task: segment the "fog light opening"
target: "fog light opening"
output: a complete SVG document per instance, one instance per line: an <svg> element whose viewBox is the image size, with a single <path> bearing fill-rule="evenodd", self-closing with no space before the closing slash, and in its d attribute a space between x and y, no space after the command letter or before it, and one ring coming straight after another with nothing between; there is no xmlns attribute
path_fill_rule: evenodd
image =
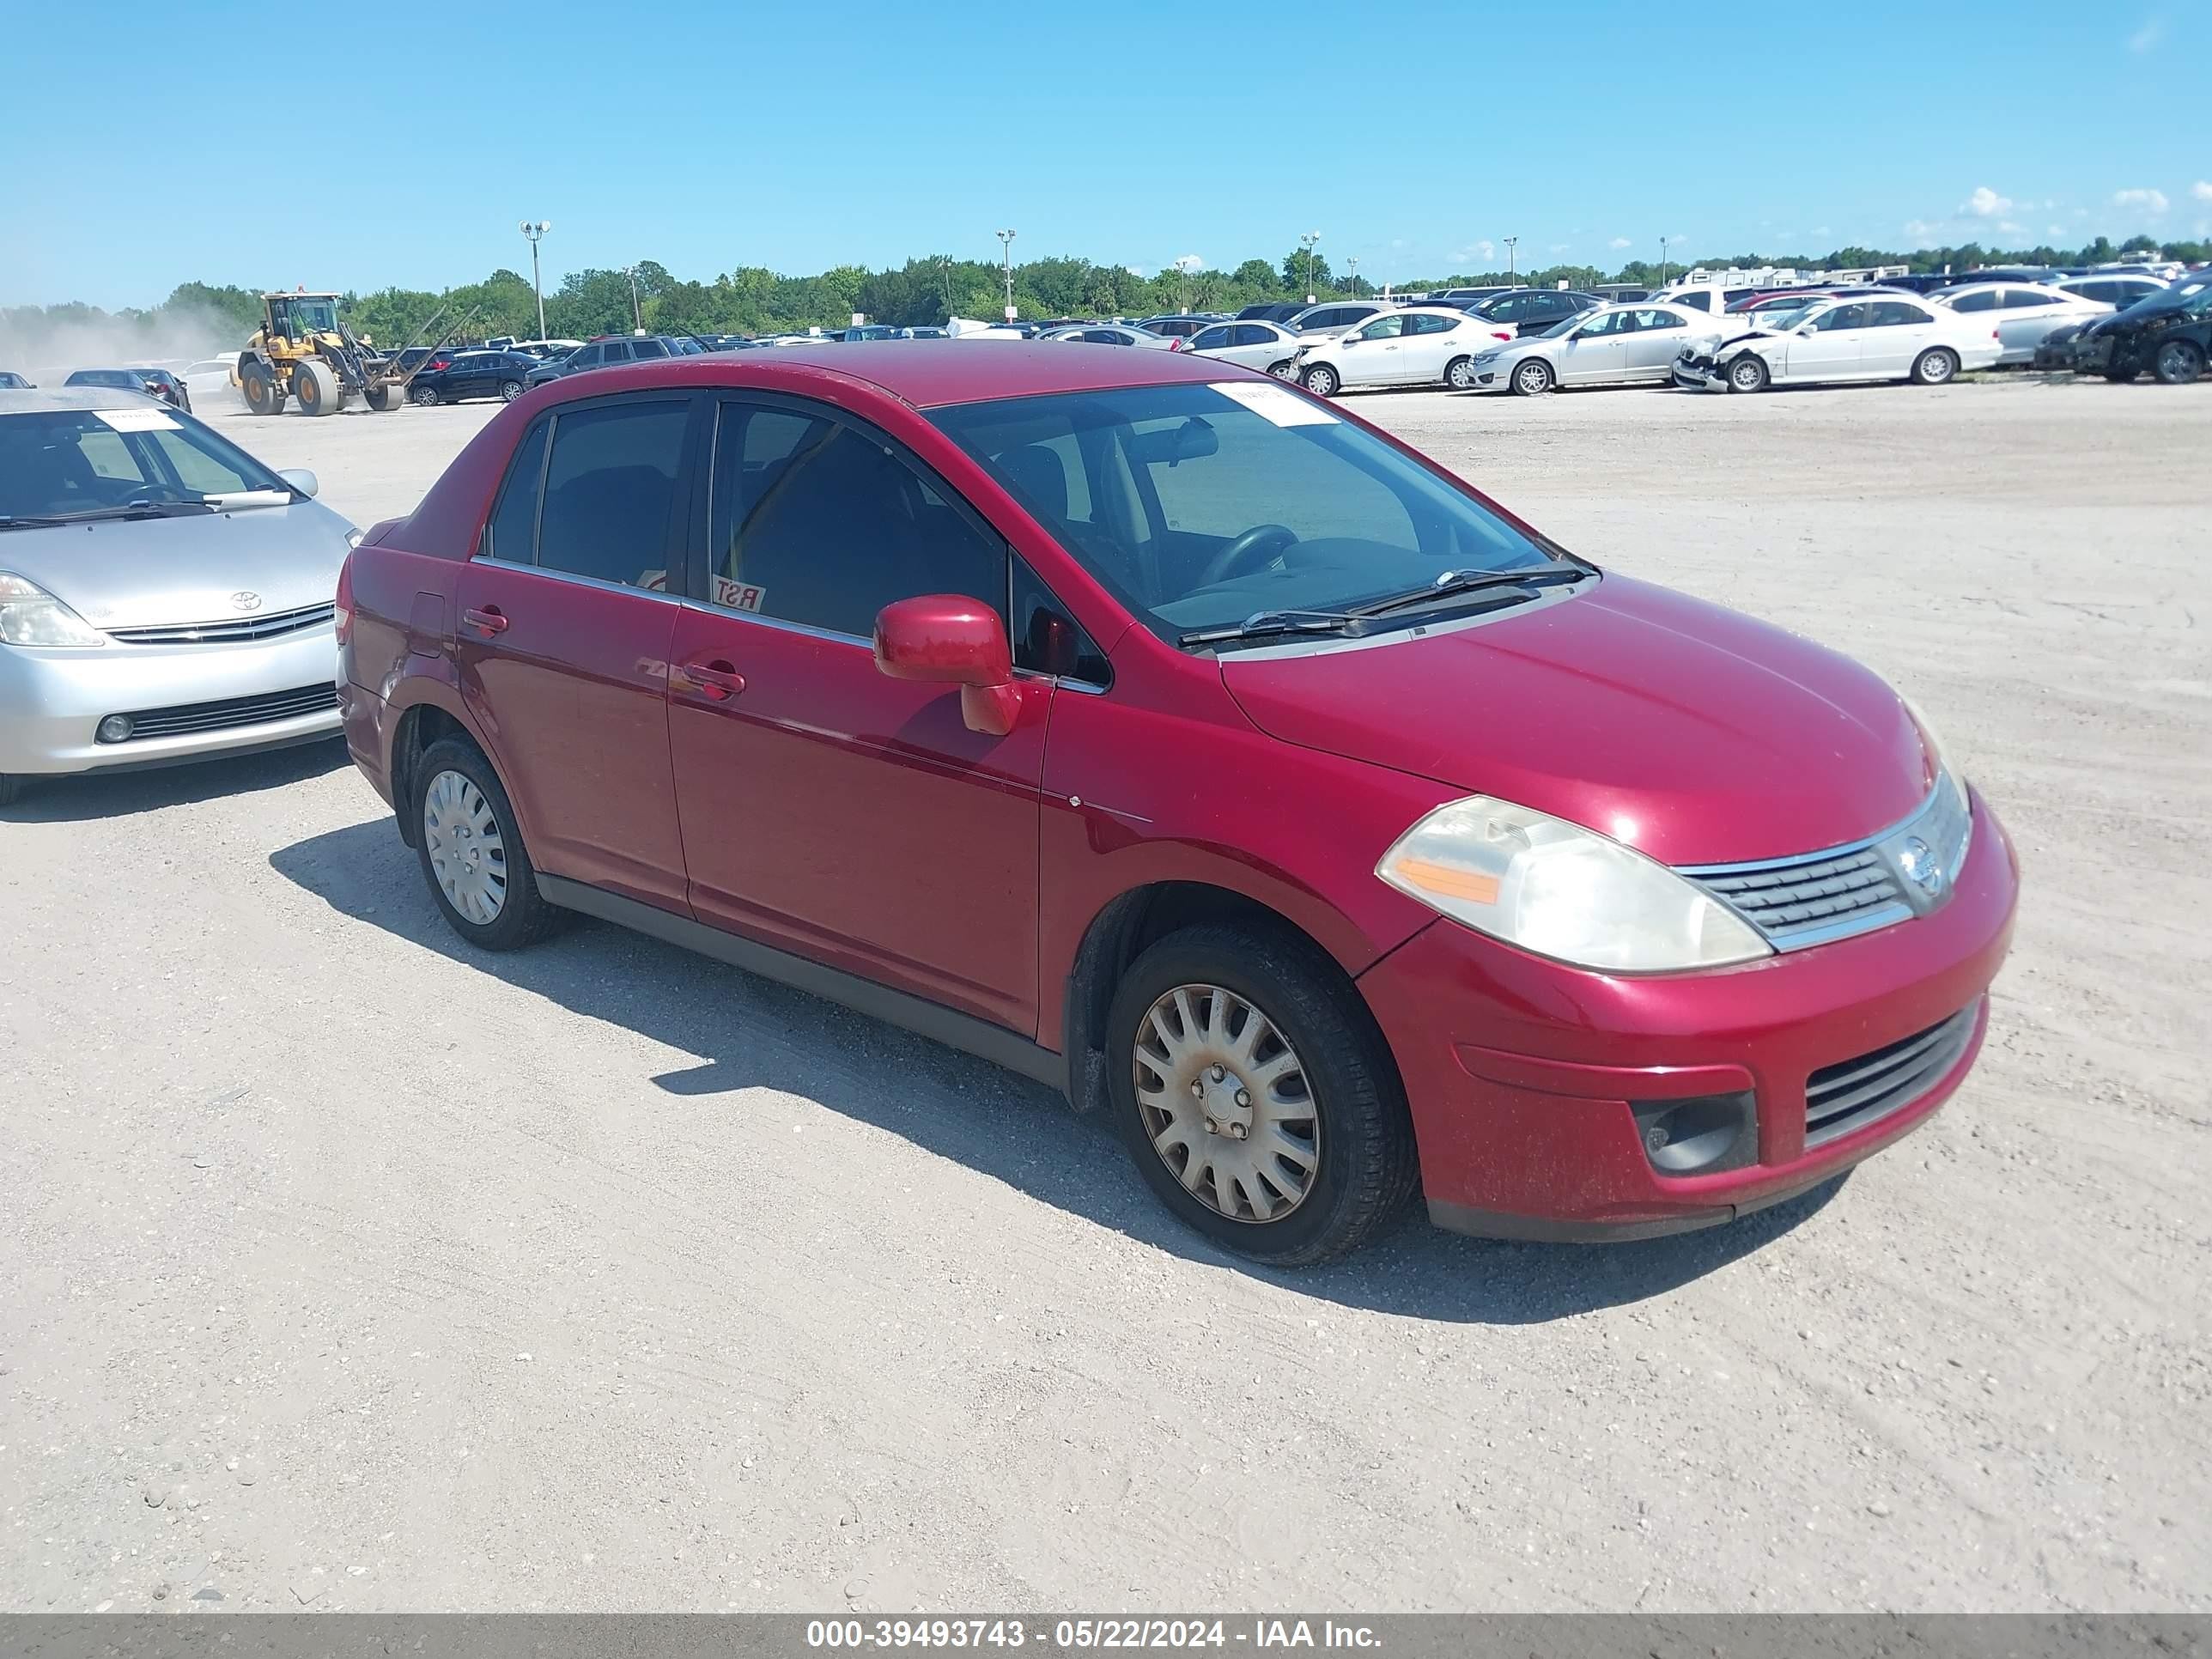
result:
<svg viewBox="0 0 2212 1659"><path fill-rule="evenodd" d="M1754 1095L1747 1092L1632 1103L1640 1141L1652 1167L1662 1175L1677 1176L1714 1173L1747 1166L1757 1160L1757 1121Z"/></svg>
<svg viewBox="0 0 2212 1659"><path fill-rule="evenodd" d="M133 730L133 723L128 716L117 714L106 717L100 721L96 733L99 742L109 744L118 744L128 740Z"/></svg>

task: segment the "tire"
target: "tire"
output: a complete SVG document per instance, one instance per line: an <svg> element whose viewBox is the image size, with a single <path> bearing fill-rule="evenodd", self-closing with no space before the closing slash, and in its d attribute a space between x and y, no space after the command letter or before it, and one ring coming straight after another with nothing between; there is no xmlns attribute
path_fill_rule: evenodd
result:
<svg viewBox="0 0 2212 1659"><path fill-rule="evenodd" d="M1510 378L1512 392L1520 396L1535 396L1549 392L1555 386L1555 375L1549 363L1540 357L1530 357L1516 365Z"/></svg>
<svg viewBox="0 0 2212 1659"><path fill-rule="evenodd" d="M342 406L341 391L335 374L328 366L316 360L302 359L294 364L293 391L302 414L313 416L335 415Z"/></svg>
<svg viewBox="0 0 2212 1659"><path fill-rule="evenodd" d="M402 406L404 400L400 387L395 383L386 382L367 387L363 393L365 402L371 410L379 412L386 412Z"/></svg>
<svg viewBox="0 0 2212 1659"><path fill-rule="evenodd" d="M418 856L426 880L447 923L461 939L480 949L496 951L517 949L536 943L556 929L562 915L541 897L509 798L491 764L472 742L449 737L432 745L413 768L410 806L418 830ZM441 857L461 860L454 872L456 891L474 914L463 910L440 873ZM488 851L495 836L497 859Z"/></svg>
<svg viewBox="0 0 2212 1659"><path fill-rule="evenodd" d="M2160 347L2154 358L2153 376L2161 384L2173 386L2191 384L2199 377L2204 368L2204 353L2197 347L2188 341L2171 341Z"/></svg>
<svg viewBox="0 0 2212 1659"><path fill-rule="evenodd" d="M257 416L272 416L282 413L285 401L284 391L266 366L253 362L240 371L242 390L251 412Z"/></svg>
<svg viewBox="0 0 2212 1659"><path fill-rule="evenodd" d="M20 775L0 774L0 806L12 805L21 798L25 786L25 779Z"/></svg>
<svg viewBox="0 0 2212 1659"><path fill-rule="evenodd" d="M1960 363L1957 355L1947 348L1931 348L1921 353L1912 364L1910 377L1914 385L1939 386L1949 383L1959 374Z"/></svg>
<svg viewBox="0 0 2212 1659"><path fill-rule="evenodd" d="M1755 353L1747 352L1739 356L1728 369L1728 383L1732 392L1755 392L1765 390L1771 382L1771 374L1765 363Z"/></svg>
<svg viewBox="0 0 2212 1659"><path fill-rule="evenodd" d="M1115 996L1106 1030L1109 1090L1118 1125L1146 1181L1177 1218L1226 1249L1278 1267L1312 1265L1347 1255L1398 1220L1419 1187L1414 1137L1395 1065L1359 995L1315 946L1287 932L1206 925L1175 933L1147 948L1130 967ZM1255 1018L1267 1022L1249 1059L1235 1057ZM1273 1114L1250 1095L1266 1079ZM1203 1125L1217 1109L1224 1115L1219 1139ZM1267 1146L1309 1155L1305 1169ZM1202 1057L1218 1050L1230 1064L1216 1067ZM1182 1047L1171 1051L1160 1031L1174 1031ZM1193 1084L1206 1092L1185 1103ZM1287 1058L1291 1069L1267 1079ZM1225 1213L1217 1182L1227 1187Z"/></svg>
<svg viewBox="0 0 2212 1659"><path fill-rule="evenodd" d="M519 380L508 380L501 383L499 389L499 394L502 403L511 403L522 395L525 390L523 383Z"/></svg>
<svg viewBox="0 0 2212 1659"><path fill-rule="evenodd" d="M1340 387L1340 380L1336 372L1323 363L1308 368L1302 378L1302 383L1306 389L1322 398L1334 397Z"/></svg>
<svg viewBox="0 0 2212 1659"><path fill-rule="evenodd" d="M418 385L409 389L409 398L416 405L422 407L434 407L441 402L440 396L434 386Z"/></svg>
<svg viewBox="0 0 2212 1659"><path fill-rule="evenodd" d="M1284 360L1270 366L1267 371L1271 376L1286 380L1297 379L1293 360Z"/></svg>
<svg viewBox="0 0 2212 1659"><path fill-rule="evenodd" d="M1449 389L1462 392L1470 392L1475 389L1476 383L1471 358L1461 357L1455 360L1448 365L1443 376L1443 383Z"/></svg>

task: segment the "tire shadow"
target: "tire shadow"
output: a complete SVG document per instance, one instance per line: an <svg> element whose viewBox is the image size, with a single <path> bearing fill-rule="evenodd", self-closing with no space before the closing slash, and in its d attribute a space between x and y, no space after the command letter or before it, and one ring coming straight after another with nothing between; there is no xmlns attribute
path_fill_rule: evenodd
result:
<svg viewBox="0 0 2212 1659"><path fill-rule="evenodd" d="M1032 1197L1158 1249L1322 1300L1376 1311L1458 1322L1507 1325L1539 1323L1658 1297L1765 1246L1826 1206L1842 1180L1723 1228L1617 1246L1537 1245L1469 1239L1432 1228L1417 1207L1407 1224L1344 1262L1288 1273L1258 1266L1217 1248L1161 1209L1105 1120L1073 1112L1061 1095L994 1066L820 999L622 928L586 919L535 949L495 956L470 949L449 931L391 820L381 817L286 846L270 856L270 867L337 912L596 1020L625 1027L702 1058L699 1064L648 1079L668 1094L698 1098L759 1087L796 1094L1000 1180Z"/></svg>

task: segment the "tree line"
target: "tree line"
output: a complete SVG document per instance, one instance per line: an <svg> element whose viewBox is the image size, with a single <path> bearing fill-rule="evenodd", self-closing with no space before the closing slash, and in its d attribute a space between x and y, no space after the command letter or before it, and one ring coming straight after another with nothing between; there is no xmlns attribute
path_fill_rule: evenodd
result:
<svg viewBox="0 0 2212 1659"><path fill-rule="evenodd" d="M1006 302L1005 273L1000 264L938 255L877 270L850 264L803 276L743 265L705 282L676 276L653 260L629 270L587 269L568 273L544 295L545 331L554 337L583 338L641 327L656 332L757 334L846 325L855 313L894 326L939 325L952 315L995 319ZM1254 303L1379 291L1370 279L1341 280L1325 257L1297 247L1273 264L1255 257L1230 269L1169 269L1150 276L1077 257L1025 260L1012 268L1013 302L1024 319L1233 309ZM395 288L346 295L343 307L354 331L389 347L412 338L440 313L472 338L539 334L537 301L527 277L503 268L482 281L436 292ZM1850 246L1822 256L1750 253L1697 261L1698 264L1840 269L1903 264L1917 270L1964 270L1990 264L2087 264L2146 255L2199 263L2212 258L2212 242L2167 242L2139 235L2117 246L2103 236L2080 248L1990 248L1975 243L1905 252ZM157 307L110 313L81 304L0 309L0 346L57 324L116 322L155 337L164 322L191 315L242 343L261 317L259 294L249 289L184 283ZM1659 264L1638 259L1609 274L1590 265L1559 264L1522 272L1456 271L1395 283L1401 291L1517 282L1586 287L1606 282L1655 284L1662 274Z"/></svg>

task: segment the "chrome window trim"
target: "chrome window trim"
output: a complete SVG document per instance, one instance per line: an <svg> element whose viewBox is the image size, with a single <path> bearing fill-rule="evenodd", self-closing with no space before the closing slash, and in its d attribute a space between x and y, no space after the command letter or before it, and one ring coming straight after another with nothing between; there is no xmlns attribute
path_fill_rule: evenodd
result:
<svg viewBox="0 0 2212 1659"><path fill-rule="evenodd" d="M497 568L514 570L572 585L617 593L634 596L676 605L686 603L683 595L598 578L536 564L510 561L487 555L476 555L469 562Z"/></svg>

